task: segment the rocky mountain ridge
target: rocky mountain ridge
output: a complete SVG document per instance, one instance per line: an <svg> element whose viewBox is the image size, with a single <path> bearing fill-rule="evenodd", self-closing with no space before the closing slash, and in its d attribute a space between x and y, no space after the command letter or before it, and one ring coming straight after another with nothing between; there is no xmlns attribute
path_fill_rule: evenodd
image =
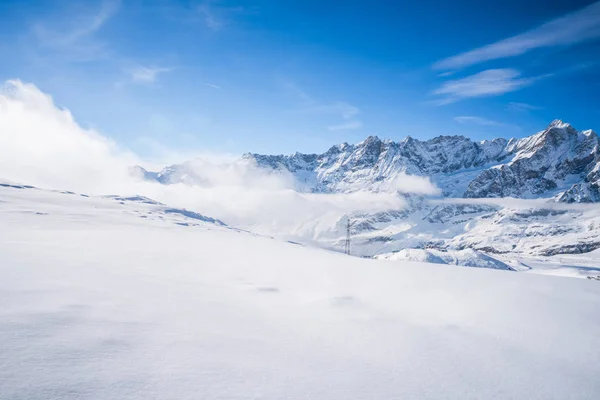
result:
<svg viewBox="0 0 600 400"><path fill-rule="evenodd" d="M359 144L351 145L344 143L333 147L323 154L266 155L246 154L244 158L255 162L259 167L291 172L312 191L323 192L349 192L359 190L380 190L390 186L394 178L401 174L429 176L446 197L486 198L509 197L525 198L554 197L561 202L600 202L600 148L598 135L590 130L579 132L570 125L556 119L544 130L523 139L496 139L476 142L463 136L441 136L423 141L408 137L402 141L382 140L372 135Z"/></svg>
<svg viewBox="0 0 600 400"><path fill-rule="evenodd" d="M440 136L424 141L408 137L401 141L382 140L376 136L371 136L356 145L344 143L332 147L322 154L265 155L250 153L244 154L241 160L255 165L264 170L289 173L293 176L298 190L325 193L394 190L396 178L406 175L427 176L441 189L443 197L487 198L513 197L520 198L554 197L559 202L600 202L600 139L594 131L588 130L579 132L570 125L556 119L545 129L531 136L520 139L499 139L477 141L461 136ZM160 172L137 171L146 179L156 180L164 184L181 183L203 185L205 180L196 173L191 162L166 167Z"/></svg>

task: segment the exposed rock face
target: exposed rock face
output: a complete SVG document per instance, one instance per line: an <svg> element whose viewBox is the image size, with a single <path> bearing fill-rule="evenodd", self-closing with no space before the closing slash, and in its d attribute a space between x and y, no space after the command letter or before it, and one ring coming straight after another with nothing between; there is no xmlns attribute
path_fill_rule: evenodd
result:
<svg viewBox="0 0 600 400"><path fill-rule="evenodd" d="M492 197L540 197L565 188L569 181L580 181L567 189L572 193L558 196L559 201L573 202L586 201L598 201L594 196L594 183L597 192L598 176L591 172L600 165L599 140L597 134L591 131L578 132L569 125L555 120L547 129L535 135L508 144L506 151L512 155L510 161L485 170L470 183L464 195L471 198Z"/></svg>
<svg viewBox="0 0 600 400"><path fill-rule="evenodd" d="M470 216L474 214L488 213L497 211L496 207L484 205L448 205L446 206L440 206L433 208L429 214L424 219L431 223L449 223L454 217L461 216Z"/></svg>
<svg viewBox="0 0 600 400"><path fill-rule="evenodd" d="M583 203L600 202L600 160L598 157L595 161L596 165L586 176L583 182L575 184L570 188L558 197L558 200L562 202L571 203L577 202Z"/></svg>
<svg viewBox="0 0 600 400"><path fill-rule="evenodd" d="M399 143L372 136L355 145L345 143L334 146L322 154L265 155L255 154L245 154L242 159L266 170L290 172L298 182L297 189L318 192L351 192L361 190L377 191L394 189L394 181L405 174L431 177L435 184L442 188L442 195L449 197L484 198L515 197L520 198L555 197L560 202L600 202L600 148L598 135L591 130L579 132L567 123L555 120L544 130L532 136L517 140L496 139L476 142L462 136L440 136L423 142L409 136ZM201 176L195 173L194 160L182 164L169 166L157 173L146 172L138 167L136 174L165 183L207 184Z"/></svg>
<svg viewBox="0 0 600 400"><path fill-rule="evenodd" d="M483 253L470 249L464 250L446 251L442 251L430 249L405 249L398 252L382 254L374 257L378 259L389 260L414 261L442 264L458 265L471 267L496 269L512 271L513 269L508 265Z"/></svg>

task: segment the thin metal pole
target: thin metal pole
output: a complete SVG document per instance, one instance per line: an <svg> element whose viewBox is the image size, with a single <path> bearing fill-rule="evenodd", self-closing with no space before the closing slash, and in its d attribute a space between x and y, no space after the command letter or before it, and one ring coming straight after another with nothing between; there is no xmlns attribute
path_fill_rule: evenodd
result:
<svg viewBox="0 0 600 400"><path fill-rule="evenodd" d="M350 255L350 226L351 226L350 222L350 218L348 216L347 223L346 235L345 250L345 254Z"/></svg>

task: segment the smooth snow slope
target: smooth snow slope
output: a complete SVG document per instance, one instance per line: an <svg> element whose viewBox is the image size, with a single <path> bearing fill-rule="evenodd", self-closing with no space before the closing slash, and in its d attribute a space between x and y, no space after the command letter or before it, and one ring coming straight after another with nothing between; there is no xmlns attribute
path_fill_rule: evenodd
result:
<svg viewBox="0 0 600 400"><path fill-rule="evenodd" d="M5 399L542 399L600 399L600 282L419 263L385 262L355 258L251 235L204 221L183 225L185 216L161 213L159 205L0 186L0 398Z"/></svg>

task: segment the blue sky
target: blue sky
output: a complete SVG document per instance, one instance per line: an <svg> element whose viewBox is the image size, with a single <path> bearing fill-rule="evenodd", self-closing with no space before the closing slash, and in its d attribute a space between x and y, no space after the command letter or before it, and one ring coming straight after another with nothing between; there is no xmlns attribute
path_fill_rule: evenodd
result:
<svg viewBox="0 0 600 400"><path fill-rule="evenodd" d="M196 151L286 153L297 151L318 153L339 142L357 142L371 134L398 140L408 135L424 139L443 134L461 134L477 139L526 136L540 130L556 117L572 123L577 129L600 129L600 2L572 0L524 1L404 1L224 0L220 1L108 0L95 1L0 0L0 80L19 78L53 96L57 104L70 109L81 126L95 128L121 145L149 158Z"/></svg>

